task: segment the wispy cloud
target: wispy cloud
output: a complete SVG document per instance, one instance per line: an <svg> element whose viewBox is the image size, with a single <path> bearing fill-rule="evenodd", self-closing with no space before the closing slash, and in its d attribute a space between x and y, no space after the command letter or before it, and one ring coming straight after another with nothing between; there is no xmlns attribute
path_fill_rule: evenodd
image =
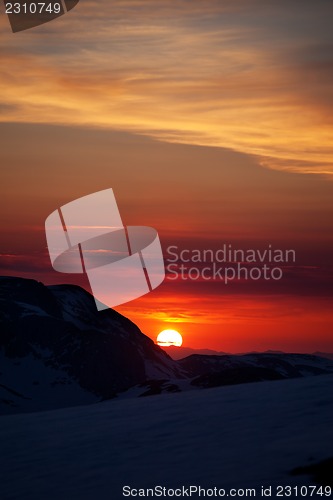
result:
<svg viewBox="0 0 333 500"><path fill-rule="evenodd" d="M243 2L181 0L176 3L170 0L155 2L144 0L113 1L104 0L99 2L83 2L69 14L40 28L14 35L3 29L0 38L1 45L6 48L1 55L0 120L7 121L61 123L126 130L153 136L166 141L224 147L258 156L262 164L268 167L299 172L333 174L332 88L333 66L332 48L333 41L329 24L333 10L331 1L306 2L307 10L285 2L276 3L258 0Z"/></svg>

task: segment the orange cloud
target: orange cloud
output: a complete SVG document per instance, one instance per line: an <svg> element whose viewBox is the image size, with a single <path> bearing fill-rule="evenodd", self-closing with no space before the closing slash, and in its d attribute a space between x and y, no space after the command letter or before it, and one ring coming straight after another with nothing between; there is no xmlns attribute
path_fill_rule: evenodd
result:
<svg viewBox="0 0 333 500"><path fill-rule="evenodd" d="M43 27L16 35L3 30L0 41L6 48L1 58L0 117L2 121L68 124L124 130L150 135L164 141L229 148L257 156L265 167L297 172L333 174L333 137L332 122L328 118L332 103L329 90L332 80L329 70L330 55L325 63L318 61L322 56L315 34L310 37L306 30L314 18L323 20L323 33L318 33L319 40L326 37L324 21L328 13L326 3L320 2L301 15L302 27L295 25L294 30L285 30L283 42L278 38L280 25L286 13L284 1L280 7L264 8L260 20L249 8L252 4L259 6L267 3L256 0L245 7L238 1L232 9L227 1L181 1L175 6L173 1L113 1L106 0L99 2L83 2L70 14ZM320 77L315 78L313 68L320 72ZM310 61L304 61L308 49ZM295 13L290 9L291 20Z"/></svg>

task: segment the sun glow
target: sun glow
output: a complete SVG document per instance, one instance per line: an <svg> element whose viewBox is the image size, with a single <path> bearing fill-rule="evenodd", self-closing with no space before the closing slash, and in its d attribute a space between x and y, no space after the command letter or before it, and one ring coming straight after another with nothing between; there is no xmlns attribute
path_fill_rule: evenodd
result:
<svg viewBox="0 0 333 500"><path fill-rule="evenodd" d="M181 335L178 331L171 329L167 329L160 332L157 337L157 345L167 347L171 346L175 346L180 347L182 344L183 340Z"/></svg>

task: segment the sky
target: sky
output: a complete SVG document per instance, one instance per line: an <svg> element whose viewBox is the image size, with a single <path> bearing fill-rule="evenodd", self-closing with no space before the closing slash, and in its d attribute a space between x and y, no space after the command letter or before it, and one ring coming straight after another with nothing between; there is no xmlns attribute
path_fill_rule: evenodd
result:
<svg viewBox="0 0 333 500"><path fill-rule="evenodd" d="M86 277L53 272L47 253L44 225L46 217L62 204L93 192L113 187L124 224L152 226L158 231L167 265L169 245L181 249L220 249L224 244L243 249L295 249L295 262L284 263L282 280L235 280L228 284L220 280L173 280L169 271L163 284L150 294L117 308L154 340L162 328L176 328L183 336L185 346L233 352L273 349L302 352L333 351L332 275L333 223L332 33L331 28L333 6L330 0L296 2L252 0L228 2L223 0L164 0L82 1L69 13L45 25L13 34L2 9L0 17L0 77L1 253L0 273L39 279L47 284L70 282L90 288Z"/></svg>

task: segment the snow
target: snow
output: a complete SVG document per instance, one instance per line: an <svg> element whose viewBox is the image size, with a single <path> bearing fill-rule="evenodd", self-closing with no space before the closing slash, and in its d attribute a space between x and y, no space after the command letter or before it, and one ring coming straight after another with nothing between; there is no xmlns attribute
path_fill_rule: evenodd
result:
<svg viewBox="0 0 333 500"><path fill-rule="evenodd" d="M15 301L16 304L20 306L23 310L20 314L20 317L33 316L40 316L49 317L49 314L48 314L41 308L37 306L24 302L19 301Z"/></svg>
<svg viewBox="0 0 333 500"><path fill-rule="evenodd" d="M34 352L40 355L42 359L37 359L34 355L30 354L23 358L9 358L2 356L0 350L0 414L6 413L35 411L44 408L65 407L70 406L73 400L82 404L87 404L96 402L98 398L89 392L85 390L71 377L66 374L61 368L57 369L45 365L44 360L50 353L49 349L43 349L34 345ZM5 400L6 404L1 404Z"/></svg>
<svg viewBox="0 0 333 500"><path fill-rule="evenodd" d="M172 373L170 369L170 364L169 360L157 355L157 361L151 360L144 357L143 358L145 365L145 371L147 379L151 379L170 378L170 373ZM181 375L184 371L179 368L179 372Z"/></svg>
<svg viewBox="0 0 333 500"><path fill-rule="evenodd" d="M134 488L145 488L160 485L172 488L187 485L247 488L274 485L314 484L307 476L290 476L289 471L294 468L333 457L333 374L314 377L248 384L134 399L115 400L92 405L30 414L0 416L0 500L18 499L31 500L94 500L117 500L122 498L122 486L128 485Z"/></svg>

